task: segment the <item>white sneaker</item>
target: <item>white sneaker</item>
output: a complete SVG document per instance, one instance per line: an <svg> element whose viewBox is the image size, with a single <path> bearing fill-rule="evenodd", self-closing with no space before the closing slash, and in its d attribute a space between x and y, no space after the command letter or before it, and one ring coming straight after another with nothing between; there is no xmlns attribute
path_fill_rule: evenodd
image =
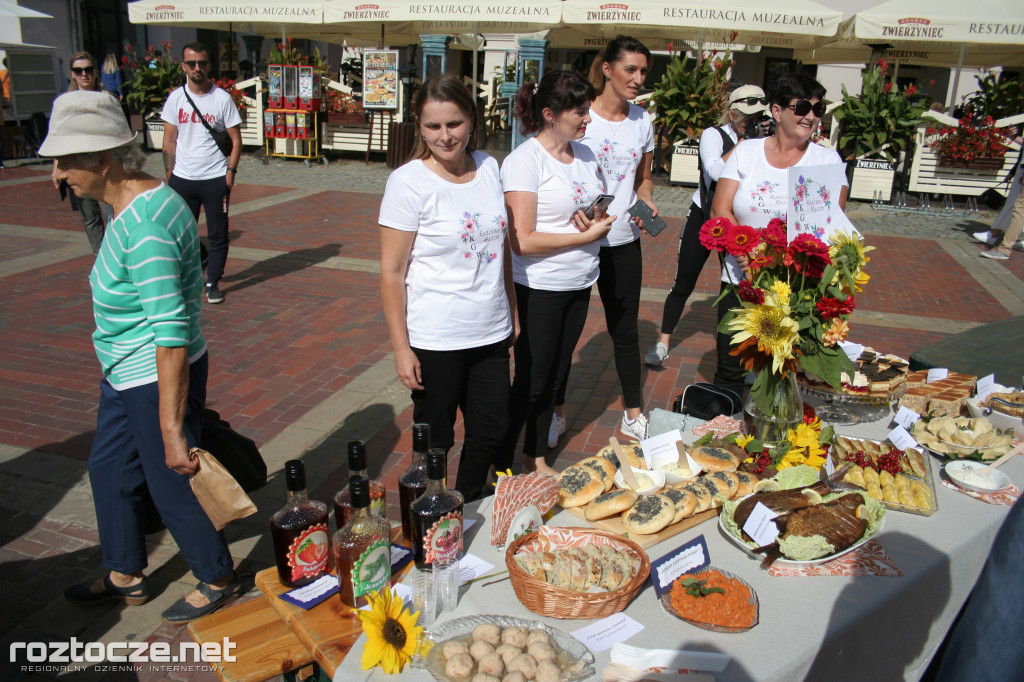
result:
<svg viewBox="0 0 1024 682"><path fill-rule="evenodd" d="M1013 249L1019 251L1024 251L1024 240L1021 240L1014 244Z"/></svg>
<svg viewBox="0 0 1024 682"><path fill-rule="evenodd" d="M631 439L638 440L643 440L647 438L648 419L643 414L639 415L636 419L631 422L627 422L626 414L624 412L620 425L619 430L621 434Z"/></svg>
<svg viewBox="0 0 1024 682"><path fill-rule="evenodd" d="M555 412L553 414L548 436L548 449L557 447L559 437L566 432L566 419L558 416Z"/></svg>
<svg viewBox="0 0 1024 682"><path fill-rule="evenodd" d="M645 364L651 366L660 366L667 357L669 353L669 349L664 343L658 342L646 355L644 359Z"/></svg>
<svg viewBox="0 0 1024 682"><path fill-rule="evenodd" d="M997 238L993 236L991 230L984 230L972 234L971 239L977 242L993 246L998 242Z"/></svg>
<svg viewBox="0 0 1024 682"><path fill-rule="evenodd" d="M993 250L982 252L978 255L985 258L995 260L1009 260L1009 254L1003 252L997 249L993 249Z"/></svg>

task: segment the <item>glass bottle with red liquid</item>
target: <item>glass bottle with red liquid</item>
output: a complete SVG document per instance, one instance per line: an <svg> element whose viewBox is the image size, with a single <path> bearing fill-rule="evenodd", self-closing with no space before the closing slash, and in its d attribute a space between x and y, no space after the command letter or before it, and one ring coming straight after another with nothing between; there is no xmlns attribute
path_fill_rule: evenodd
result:
<svg viewBox="0 0 1024 682"><path fill-rule="evenodd" d="M435 608L439 611L454 610L458 598L459 574L459 557L463 549L463 521L464 499L461 493L446 487L446 473L447 457L444 449L430 449L426 456L427 484L424 494L414 500L411 506L411 518L413 530L412 546L416 568L428 574L434 590Z"/></svg>
<svg viewBox="0 0 1024 682"><path fill-rule="evenodd" d="M371 481L362 476L351 476L348 487L350 506L350 518L333 536L333 549L339 584L339 594L343 603L354 608L362 607L368 602L366 594L389 586L391 581L390 526L387 520L371 511Z"/></svg>
<svg viewBox="0 0 1024 682"><path fill-rule="evenodd" d="M386 488L380 481L370 480L367 474L367 460L364 442L356 440L348 442L348 464L350 477L359 476L369 480L370 492L370 511L381 518L386 520ZM351 506L349 486L346 486L334 496L333 501L337 528L341 529L349 520L351 512Z"/></svg>
<svg viewBox="0 0 1024 682"><path fill-rule="evenodd" d="M429 425L424 423L418 423L413 426L412 462L399 478L400 507L403 536L411 542L413 538L410 510L413 501L423 493L427 484L427 475L425 459L426 454L429 449L430 431Z"/></svg>
<svg viewBox="0 0 1024 682"><path fill-rule="evenodd" d="M300 587L315 581L330 571L330 539L328 523L328 508L326 504L307 498L304 465L300 460L288 460L284 467L287 491L287 504L270 518L270 523L276 561L280 582L287 587Z"/></svg>

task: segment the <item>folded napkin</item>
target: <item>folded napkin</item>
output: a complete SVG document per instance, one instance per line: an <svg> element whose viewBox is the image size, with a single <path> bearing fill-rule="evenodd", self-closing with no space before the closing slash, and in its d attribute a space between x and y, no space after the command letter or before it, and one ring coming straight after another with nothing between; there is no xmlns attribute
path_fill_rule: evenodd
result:
<svg viewBox="0 0 1024 682"><path fill-rule="evenodd" d="M959 486L954 482L943 478L942 484L946 487L974 498L981 500L990 504L999 505L1012 506L1017 501L1021 494L1021 490L1012 484L1008 487L1000 490L988 493L981 493L968 490Z"/></svg>
<svg viewBox="0 0 1024 682"><path fill-rule="evenodd" d="M776 576L902 576L902 572L893 562L879 542L872 539L856 549L831 561L815 565L774 564L768 568L768 574Z"/></svg>

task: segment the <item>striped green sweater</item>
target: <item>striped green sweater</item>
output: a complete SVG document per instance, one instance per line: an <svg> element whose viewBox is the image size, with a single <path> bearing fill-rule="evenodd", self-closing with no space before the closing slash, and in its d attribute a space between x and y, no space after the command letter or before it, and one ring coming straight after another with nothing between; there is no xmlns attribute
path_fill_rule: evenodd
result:
<svg viewBox="0 0 1024 682"><path fill-rule="evenodd" d="M200 329L201 293L204 285L196 222L183 200L164 183L158 188L142 193L123 211L109 221L100 252L90 275L96 329L93 335L94 346L104 374L115 389L122 390L157 381L156 346L173 347L187 346L190 363L205 353L206 345Z"/></svg>

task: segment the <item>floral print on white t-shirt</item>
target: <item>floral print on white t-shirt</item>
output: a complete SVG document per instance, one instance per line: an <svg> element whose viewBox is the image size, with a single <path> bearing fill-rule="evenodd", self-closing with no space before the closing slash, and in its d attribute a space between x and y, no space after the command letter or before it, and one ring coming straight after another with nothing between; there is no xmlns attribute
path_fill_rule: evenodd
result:
<svg viewBox="0 0 1024 682"><path fill-rule="evenodd" d="M475 256L484 266L498 260L501 254L507 228L507 221L504 215L492 215L489 222L492 227L481 227L481 212L472 213L466 210L460 219L461 227L460 237L462 245L463 257L469 259Z"/></svg>
<svg viewBox="0 0 1024 682"><path fill-rule="evenodd" d="M615 149L619 146L619 142L605 138L596 152L596 157L598 161L598 173L604 177L610 182L618 182L624 180L630 172L634 173L640 162L642 155L638 149L629 146L624 153L617 154Z"/></svg>

